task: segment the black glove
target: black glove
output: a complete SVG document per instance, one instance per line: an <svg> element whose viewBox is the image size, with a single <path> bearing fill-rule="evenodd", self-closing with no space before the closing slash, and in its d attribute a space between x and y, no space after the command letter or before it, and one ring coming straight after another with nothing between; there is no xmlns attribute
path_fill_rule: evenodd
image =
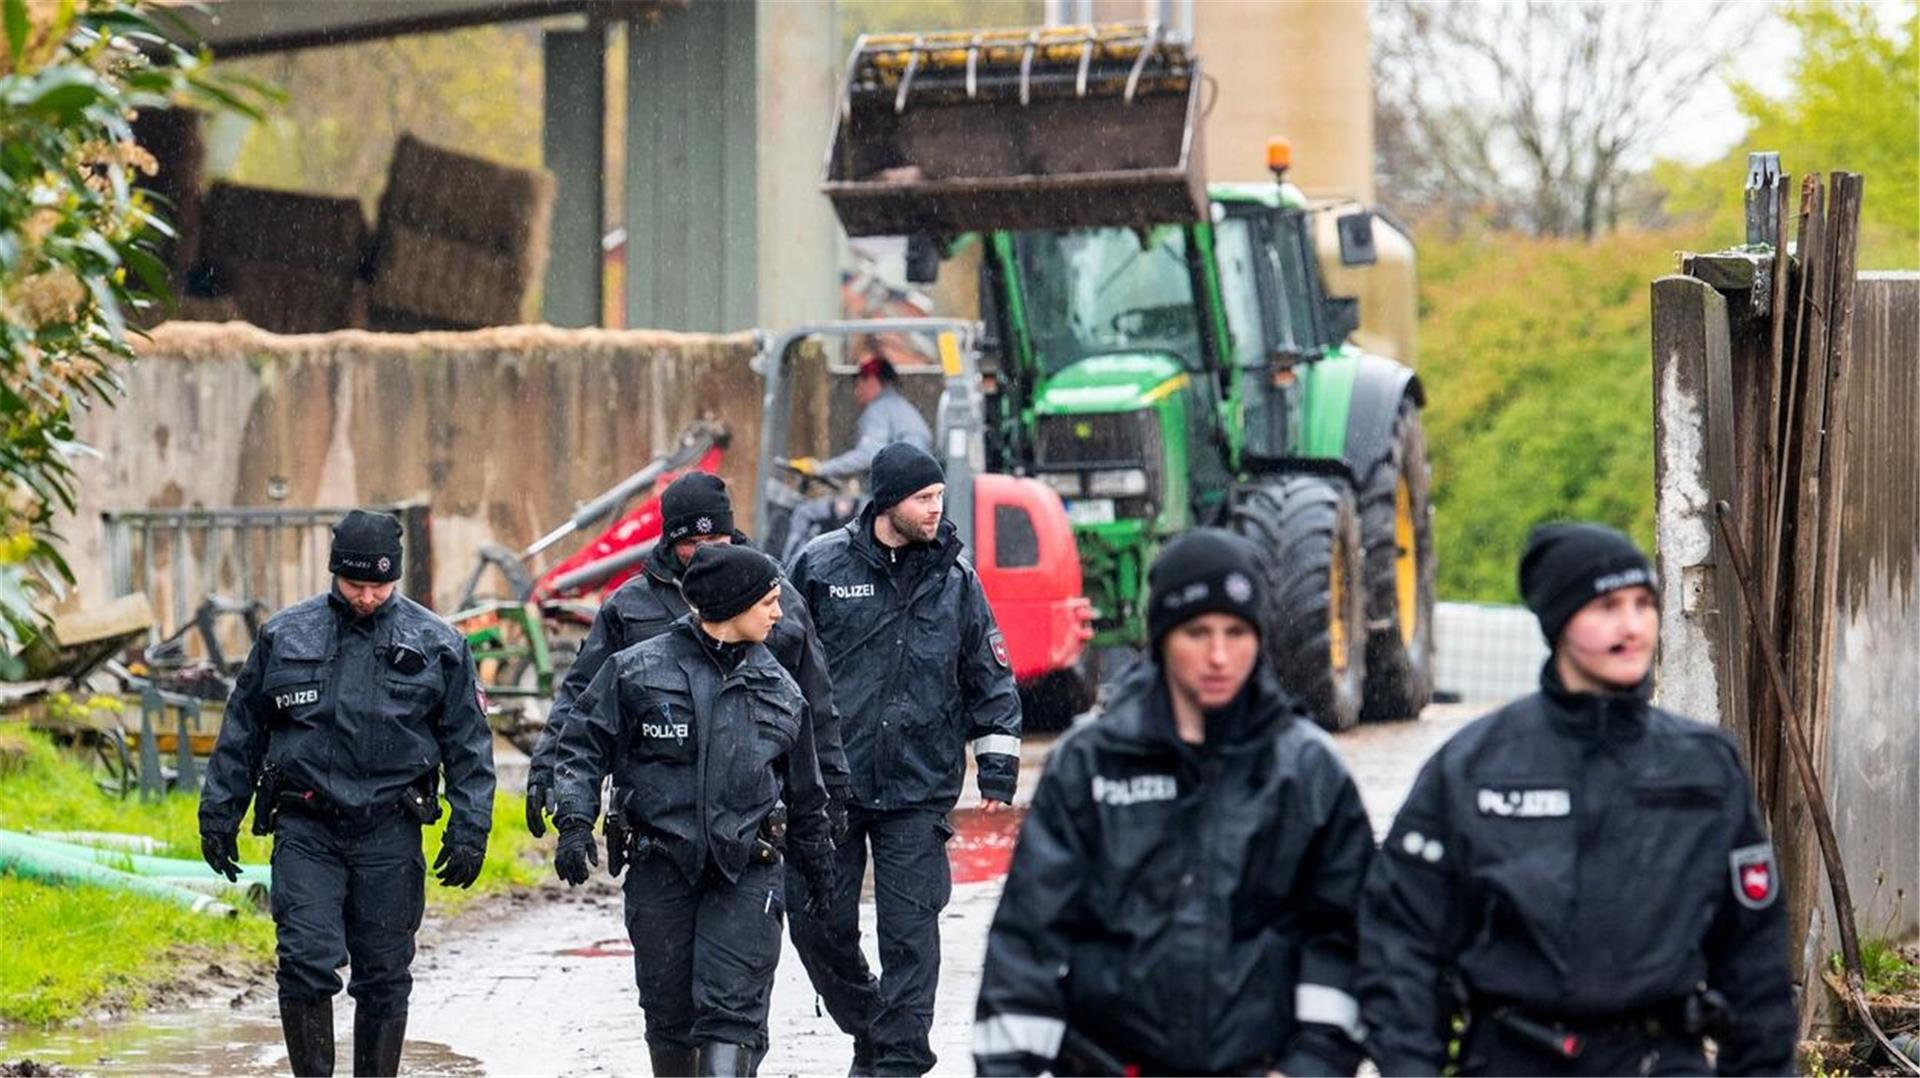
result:
<svg viewBox="0 0 1920 1078"><path fill-rule="evenodd" d="M240 869L238 861L237 831L201 831L201 851L204 860L212 869L232 882L237 882Z"/></svg>
<svg viewBox="0 0 1920 1078"><path fill-rule="evenodd" d="M837 872L833 861L827 857L801 863L801 870L808 892L802 911L807 918L814 920L823 920L831 913L837 888Z"/></svg>
<svg viewBox="0 0 1920 1078"><path fill-rule="evenodd" d="M844 844L849 831L848 806L849 792L844 788L830 792L825 810L829 821L829 835L836 848Z"/></svg>
<svg viewBox="0 0 1920 1078"><path fill-rule="evenodd" d="M590 873L590 866L598 866L599 858L590 823L575 817L559 823L560 834L554 864L557 876L571 885L584 884Z"/></svg>
<svg viewBox="0 0 1920 1078"><path fill-rule="evenodd" d="M475 842L469 838L449 835L444 838L433 866L438 880L442 885L465 889L470 887L477 879L482 869L486 849L484 840Z"/></svg>
<svg viewBox="0 0 1920 1078"><path fill-rule="evenodd" d="M525 819L528 830L536 838L543 837L547 829L544 817L551 812L553 805L552 788L544 782L530 780L527 789L525 809Z"/></svg>
<svg viewBox="0 0 1920 1078"><path fill-rule="evenodd" d="M607 849L607 867L610 877L617 878L627 865L631 838L631 833L625 825L624 819L618 809L609 811L604 821L604 833Z"/></svg>

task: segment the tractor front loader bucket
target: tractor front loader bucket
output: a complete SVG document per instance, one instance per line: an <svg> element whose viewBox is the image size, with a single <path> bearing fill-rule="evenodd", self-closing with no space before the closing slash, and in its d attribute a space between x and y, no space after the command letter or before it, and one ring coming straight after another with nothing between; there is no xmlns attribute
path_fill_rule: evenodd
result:
<svg viewBox="0 0 1920 1078"><path fill-rule="evenodd" d="M1201 219L1207 209L1200 143L1199 68L1184 42L1153 24L1118 24L1026 30L865 35L852 51L822 184L849 236L1115 226L1137 227Z"/></svg>

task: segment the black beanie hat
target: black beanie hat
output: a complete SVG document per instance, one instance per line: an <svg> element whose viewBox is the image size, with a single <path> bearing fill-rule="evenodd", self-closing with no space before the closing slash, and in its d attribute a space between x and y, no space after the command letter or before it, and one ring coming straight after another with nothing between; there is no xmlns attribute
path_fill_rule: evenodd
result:
<svg viewBox="0 0 1920 1078"><path fill-rule="evenodd" d="M681 580L682 593L702 621L713 623L726 621L750 608L780 583L779 566L768 556L747 546L724 544L704 544L697 550Z"/></svg>
<svg viewBox="0 0 1920 1078"><path fill-rule="evenodd" d="M333 527L329 561L329 573L357 582L384 583L399 580L402 570L402 526L393 515L354 509Z"/></svg>
<svg viewBox="0 0 1920 1078"><path fill-rule="evenodd" d="M692 536L707 535L731 535L734 530L734 518L729 494L724 483L718 476L703 472L691 472L680 477L667 487L660 499L663 541L670 544Z"/></svg>
<svg viewBox="0 0 1920 1078"><path fill-rule="evenodd" d="M940 464L929 453L910 443L894 442L880 449L873 458L870 474L872 501L876 511L885 511L928 486L946 481Z"/></svg>
<svg viewBox="0 0 1920 1078"><path fill-rule="evenodd" d="M1265 637L1263 590L1259 569L1260 553L1251 541L1222 529L1202 528L1179 536L1162 549L1149 568L1148 628L1153 646L1157 648L1167 633L1182 623L1206 613L1224 613L1244 619Z"/></svg>
<svg viewBox="0 0 1920 1078"><path fill-rule="evenodd" d="M1637 586L1655 588L1655 577L1649 560L1627 536L1611 528L1593 523L1542 524L1531 531L1519 567L1519 587L1527 607L1534 613L1550 646L1556 643L1565 625L1586 603L1609 592Z"/></svg>

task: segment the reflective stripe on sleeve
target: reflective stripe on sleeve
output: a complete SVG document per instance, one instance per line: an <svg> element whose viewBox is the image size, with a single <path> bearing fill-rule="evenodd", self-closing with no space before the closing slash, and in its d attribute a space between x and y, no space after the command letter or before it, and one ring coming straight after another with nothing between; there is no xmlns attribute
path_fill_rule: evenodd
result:
<svg viewBox="0 0 1920 1078"><path fill-rule="evenodd" d="M1020 749L1020 740L1017 736L1001 734L981 736L972 742L973 750L976 756L994 754L1018 756Z"/></svg>
<svg viewBox="0 0 1920 1078"><path fill-rule="evenodd" d="M1061 1019L1021 1014L996 1014L977 1021L974 1028L972 1051L975 1055L983 1057L1024 1054L1050 1060L1057 1057L1067 1026Z"/></svg>
<svg viewBox="0 0 1920 1078"><path fill-rule="evenodd" d="M1311 1022L1334 1026L1343 1030L1357 1043L1365 1041L1366 1031L1360 1020L1360 1013L1357 1001L1348 993L1331 987L1302 982L1296 986L1295 1018L1297 1022Z"/></svg>

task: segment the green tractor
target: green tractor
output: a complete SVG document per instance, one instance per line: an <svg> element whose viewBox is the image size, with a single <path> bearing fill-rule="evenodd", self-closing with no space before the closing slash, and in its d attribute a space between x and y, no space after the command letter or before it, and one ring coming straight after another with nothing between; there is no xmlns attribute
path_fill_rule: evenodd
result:
<svg viewBox="0 0 1920 1078"><path fill-rule="evenodd" d="M1405 243L1387 220L1365 211L1316 207L1285 179L1286 145L1269 147L1275 183L1207 185L1199 173L1200 67L1183 42L1149 25L865 36L852 56L823 185L849 235L909 235L909 272L924 280L946 259L977 259L979 305L987 333L988 469L1036 476L1060 493L1076 533L1087 595L1097 608L1095 649L1138 645L1145 637L1146 568L1162 542L1188 529L1213 524L1245 534L1268 552L1266 589L1274 605L1269 655L1282 678L1328 728L1417 714L1432 696L1433 552L1428 468L1419 416L1425 393L1410 367L1358 347L1359 300L1329 296L1320 264L1323 247L1349 278L1374 261L1377 241Z"/></svg>

